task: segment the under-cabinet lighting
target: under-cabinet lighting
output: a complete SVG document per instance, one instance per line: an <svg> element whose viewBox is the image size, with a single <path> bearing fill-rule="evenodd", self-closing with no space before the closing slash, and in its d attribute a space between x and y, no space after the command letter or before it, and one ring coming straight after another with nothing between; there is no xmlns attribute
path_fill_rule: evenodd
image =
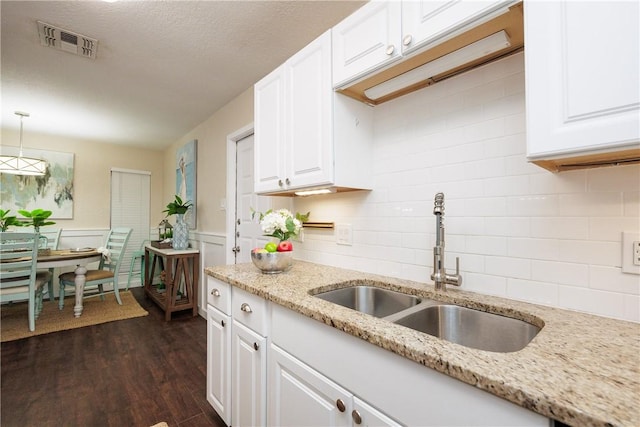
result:
<svg viewBox="0 0 640 427"><path fill-rule="evenodd" d="M295 195L300 196L308 196L313 195L326 194L333 193L332 189L327 188L323 188L325 189L306 190L302 191L297 191L296 190Z"/></svg>
<svg viewBox="0 0 640 427"><path fill-rule="evenodd" d="M440 74L508 47L511 45L509 37L504 30L498 32L468 45L425 64L382 83L365 90L364 92L367 97L372 100L376 100L390 94L433 77Z"/></svg>

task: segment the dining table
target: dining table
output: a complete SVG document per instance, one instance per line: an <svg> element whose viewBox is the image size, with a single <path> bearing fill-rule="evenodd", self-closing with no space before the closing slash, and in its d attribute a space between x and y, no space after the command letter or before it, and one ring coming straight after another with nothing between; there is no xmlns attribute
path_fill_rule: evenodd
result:
<svg viewBox="0 0 640 427"><path fill-rule="evenodd" d="M75 296L74 315L76 318L82 316L83 306L83 300L84 288L86 280L87 265L93 262L99 262L102 257L102 253L95 248L80 248L76 249L40 250L37 257L37 269L44 269L75 266L75 280Z"/></svg>

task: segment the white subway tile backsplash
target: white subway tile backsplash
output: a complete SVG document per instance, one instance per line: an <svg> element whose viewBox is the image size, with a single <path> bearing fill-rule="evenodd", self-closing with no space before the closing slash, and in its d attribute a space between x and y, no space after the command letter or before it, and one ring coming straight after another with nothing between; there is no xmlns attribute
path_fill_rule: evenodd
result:
<svg viewBox="0 0 640 427"><path fill-rule="evenodd" d="M478 236L467 236L466 241L466 253L485 255L507 255L507 251L508 245L506 237Z"/></svg>
<svg viewBox="0 0 640 427"><path fill-rule="evenodd" d="M530 237L530 226L531 218L523 217L493 217L484 219L484 235L493 236Z"/></svg>
<svg viewBox="0 0 640 427"><path fill-rule="evenodd" d="M632 274L620 274L620 268L604 266L590 266L589 271L589 288L606 291L610 291L634 295L640 295L640 276Z"/></svg>
<svg viewBox="0 0 640 427"><path fill-rule="evenodd" d="M532 217L545 216L558 216L559 212L559 199L557 195L520 195L507 198L507 213L512 216L528 216Z"/></svg>
<svg viewBox="0 0 640 427"><path fill-rule="evenodd" d="M587 239L589 235L589 229L588 218L584 217L537 217L531 219L531 237L536 238L563 239Z"/></svg>
<svg viewBox="0 0 640 427"><path fill-rule="evenodd" d="M585 264L571 263L551 261L532 260L531 269L531 279L542 282L549 281L551 277L556 283L582 287L588 287L589 279L589 266Z"/></svg>
<svg viewBox="0 0 640 427"><path fill-rule="evenodd" d="M626 165L624 166L597 168L587 170L587 183L589 191L612 191L612 188L619 192L633 191L637 191L640 184L640 168L636 165Z"/></svg>
<svg viewBox="0 0 640 427"><path fill-rule="evenodd" d="M589 220L589 237L591 240L604 241L612 241L617 242L621 241L621 232L631 232L640 233L640 222L638 218L628 217L591 217Z"/></svg>
<svg viewBox="0 0 640 427"><path fill-rule="evenodd" d="M624 302L623 315L622 319L634 322L640 322L640 297L636 296L625 296Z"/></svg>
<svg viewBox="0 0 640 427"><path fill-rule="evenodd" d="M472 272L465 272L463 275L463 281L462 288L466 290L477 292L490 295L501 296L506 296L507 292L507 278L503 277L489 275Z"/></svg>
<svg viewBox="0 0 640 427"><path fill-rule="evenodd" d="M558 286L559 296L558 306L563 308L587 312L608 317L626 320L631 320L624 318L625 314L625 298L624 294L581 288L565 286Z"/></svg>
<svg viewBox="0 0 640 427"><path fill-rule="evenodd" d="M536 260L557 260L560 252L560 245L559 240L551 239L516 238L509 238L507 244L507 254L512 257L517 258L526 258Z"/></svg>
<svg viewBox="0 0 640 427"><path fill-rule="evenodd" d="M638 218L640 215L640 191L627 191L623 193L623 207L624 215L629 217Z"/></svg>
<svg viewBox="0 0 640 427"><path fill-rule="evenodd" d="M509 278L530 279L531 277L531 260L525 259L520 259L505 257L487 256L485 260L485 273L496 276L500 276Z"/></svg>
<svg viewBox="0 0 640 427"><path fill-rule="evenodd" d="M514 278L507 281L507 297L515 299L544 305L557 306L559 301L558 296L558 290L556 286L546 281L523 280Z"/></svg>
<svg viewBox="0 0 640 427"><path fill-rule="evenodd" d="M336 245L334 231L308 229L304 242L297 246L296 257L320 263L429 283L432 269L435 238L434 193L445 192L446 267L452 270L459 255L463 280L462 289L640 322L640 276L621 273L621 231L640 231L640 164L552 173L529 162L526 157L524 59L519 53L378 106L374 108L373 191L294 199L295 211L312 211L312 220L351 223L354 230L354 246Z"/></svg>

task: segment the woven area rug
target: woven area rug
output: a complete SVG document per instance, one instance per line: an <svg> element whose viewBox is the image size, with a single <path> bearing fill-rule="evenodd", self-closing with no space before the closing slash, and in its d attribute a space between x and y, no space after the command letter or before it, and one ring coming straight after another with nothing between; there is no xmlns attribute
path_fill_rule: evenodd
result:
<svg viewBox="0 0 640 427"><path fill-rule="evenodd" d="M78 319L73 316L74 297L66 298L62 312L58 308L58 301L45 301L40 316L36 321L36 330L32 332L28 329L27 303L20 303L8 305L4 304L0 309L0 341L5 342L38 335L115 321L149 315L138 303L130 291L119 292L123 305L118 305L114 294L106 294L104 302L98 297L83 300L83 313Z"/></svg>

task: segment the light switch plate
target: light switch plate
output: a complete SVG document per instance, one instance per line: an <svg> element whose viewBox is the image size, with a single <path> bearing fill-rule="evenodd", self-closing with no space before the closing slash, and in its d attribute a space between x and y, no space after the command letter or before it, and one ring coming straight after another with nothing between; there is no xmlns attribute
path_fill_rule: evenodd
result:
<svg viewBox="0 0 640 427"><path fill-rule="evenodd" d="M349 245L349 246L353 245L353 230L351 224L336 224L336 243L339 245Z"/></svg>
<svg viewBox="0 0 640 427"><path fill-rule="evenodd" d="M626 232L622 232L622 273L639 274L640 276L640 233Z"/></svg>

